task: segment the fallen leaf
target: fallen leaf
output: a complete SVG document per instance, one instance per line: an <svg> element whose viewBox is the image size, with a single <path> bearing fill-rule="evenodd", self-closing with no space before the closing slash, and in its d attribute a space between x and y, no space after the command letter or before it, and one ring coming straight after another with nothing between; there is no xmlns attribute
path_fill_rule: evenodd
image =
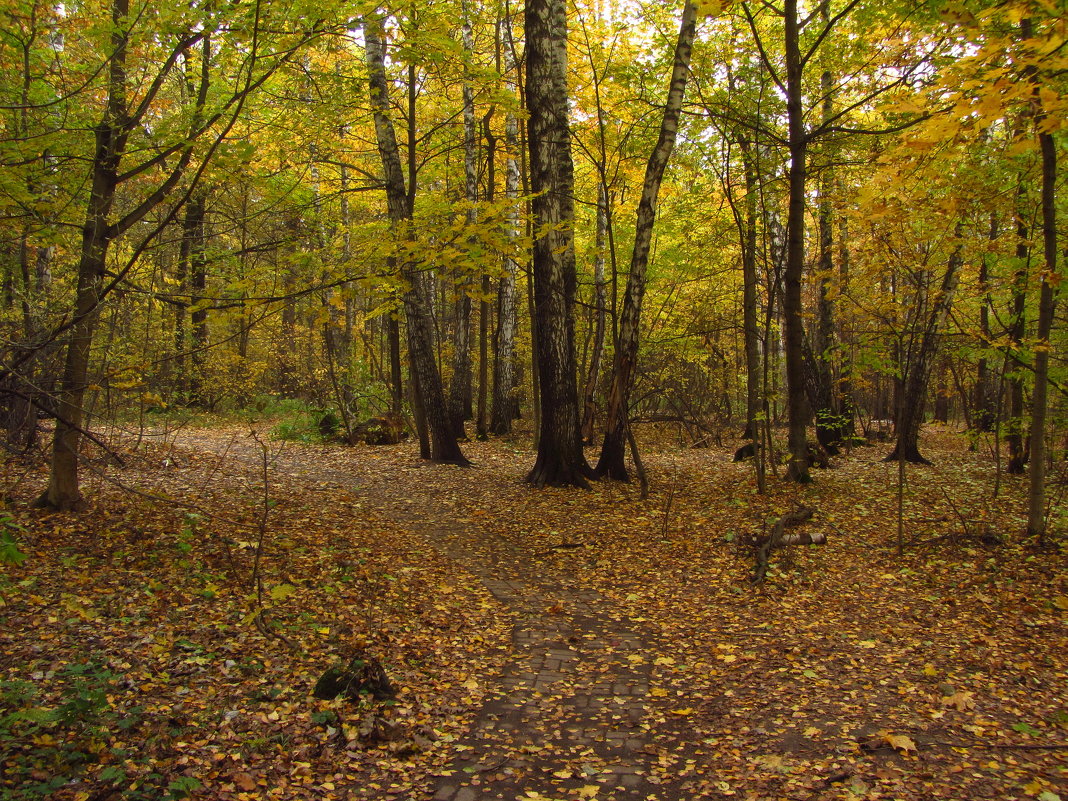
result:
<svg viewBox="0 0 1068 801"><path fill-rule="evenodd" d="M916 746L911 738L905 735L884 734L885 741L892 747L897 750L904 752L919 752Z"/></svg>

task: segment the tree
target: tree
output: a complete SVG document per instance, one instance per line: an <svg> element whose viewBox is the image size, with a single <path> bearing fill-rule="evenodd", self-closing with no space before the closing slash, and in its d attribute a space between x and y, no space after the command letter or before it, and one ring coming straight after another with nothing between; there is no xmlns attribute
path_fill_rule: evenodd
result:
<svg viewBox="0 0 1068 801"><path fill-rule="evenodd" d="M619 336L616 342L606 418L605 434L598 463L595 469L597 475L625 481L629 478L624 458L629 411L629 400L637 359L642 301L645 291L645 279L656 213L656 203L665 170L676 140L696 26L696 9L692 2L685 2L674 56L671 76L657 143L648 160L636 221L635 238L619 330Z"/></svg>
<svg viewBox="0 0 1068 801"><path fill-rule="evenodd" d="M432 461L465 465L470 464L459 447L449 414L440 376L434 359L430 322L418 269L412 254L405 254L401 261L401 273L407 284L403 297L407 325L409 360L416 391L426 418L431 436L431 456ZM377 141L383 168L388 210L395 237L403 239L412 216L412 198L407 192L395 133L389 113L389 86L385 69L385 47L382 37L382 18L364 20L365 49Z"/></svg>
<svg viewBox="0 0 1068 801"><path fill-rule="evenodd" d="M83 404L95 331L103 302L136 262L136 255L109 279L108 253L112 242L136 226L177 190L193 166L191 181L179 201L165 217L168 221L194 190L197 180L239 117L246 99L305 45L322 35L328 27L321 19L289 26L282 15L272 21L272 35L266 33L260 7L228 9L235 17L227 21L208 3L157 15L131 12L129 0L112 0L110 33L100 52L103 106L93 130L93 144L85 183L89 191L81 233L76 296L68 321L52 333L68 338L58 398L49 486L38 501L41 506L63 509L81 506L78 471L85 408ZM170 77L183 58L199 47L201 67L196 95L168 125L147 124L171 101L166 95ZM226 27L228 44L245 55L234 84L214 91L212 80L212 37ZM163 227L157 224L133 250L139 254ZM91 97L87 94L66 99L72 104ZM210 139L208 146L197 152L200 139ZM247 32L248 40L238 42L239 31ZM120 189L130 191L119 204ZM137 83L128 76L138 74Z"/></svg>
<svg viewBox="0 0 1068 801"><path fill-rule="evenodd" d="M566 35L566 8L563 0L528 0L525 10L526 58L525 94L528 113L528 139L534 232L533 277L535 310L534 333L537 342L541 421L536 462L526 480L536 486L587 486L591 472L582 451L577 387L574 335L574 308L576 276L573 230L574 215L573 174L568 117Z"/></svg>
<svg viewBox="0 0 1068 801"><path fill-rule="evenodd" d="M503 270L498 288L492 406L490 432L501 435L510 432L515 409L515 340L517 313L516 302L516 261L509 251L502 256ZM520 185L519 132L517 114L510 107L506 113L504 138L505 164L504 194L508 209L504 222L505 236L511 244L520 237L520 225L517 205ZM510 18L502 17L498 23L502 42L504 74L510 76L515 74L516 68ZM512 85L508 91L516 91Z"/></svg>

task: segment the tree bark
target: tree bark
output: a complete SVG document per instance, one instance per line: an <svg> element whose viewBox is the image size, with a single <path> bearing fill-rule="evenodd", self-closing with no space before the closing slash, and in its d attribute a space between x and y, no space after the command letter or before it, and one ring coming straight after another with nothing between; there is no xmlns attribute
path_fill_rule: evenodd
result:
<svg viewBox="0 0 1068 801"><path fill-rule="evenodd" d="M533 287L541 409L537 459L526 480L536 486L588 486L589 469L581 447L574 337L574 307L576 275L573 233L573 166L571 153L566 78L566 3L562 0L528 0L525 11L527 73L524 87L527 104L534 237L533 260Z"/></svg>
<svg viewBox="0 0 1068 801"><path fill-rule="evenodd" d="M647 163L642 193L638 206L634 245L615 351L607 408L605 434L595 474L623 481L629 480L629 475L625 464L626 428L629 411L629 397L633 384L638 352L641 310L660 185L677 136L678 124L689 71L690 58L696 27L696 7L688 0L684 5L674 56L672 72L658 140Z"/></svg>

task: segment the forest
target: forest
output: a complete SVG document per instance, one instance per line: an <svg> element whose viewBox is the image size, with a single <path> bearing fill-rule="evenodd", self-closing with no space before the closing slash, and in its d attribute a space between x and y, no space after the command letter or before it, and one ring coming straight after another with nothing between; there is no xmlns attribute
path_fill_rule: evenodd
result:
<svg viewBox="0 0 1068 801"><path fill-rule="evenodd" d="M374 1L146 0L0 1L0 801L216 798L549 799L1068 799L1067 603L1068 344L1059 294L1066 200L1061 162L1068 136L1068 18L1061 0L525 0Z"/></svg>

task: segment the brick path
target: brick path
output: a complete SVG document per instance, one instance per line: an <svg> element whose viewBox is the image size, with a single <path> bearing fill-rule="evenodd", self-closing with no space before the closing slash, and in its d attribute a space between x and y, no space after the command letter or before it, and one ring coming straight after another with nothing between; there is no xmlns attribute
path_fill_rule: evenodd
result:
<svg viewBox="0 0 1068 801"><path fill-rule="evenodd" d="M497 600L518 615L512 634L513 653L497 694L485 704L466 742L460 743L450 775L440 777L430 798L434 801L475 801L479 799L576 799L584 797L662 800L681 797L669 788L653 782L652 772L658 754L652 735L654 705L649 693L653 654L645 637L626 622L607 598L570 580L566 567L573 555L563 551L556 559L559 568L537 570L511 543L464 525L443 524L451 515L434 509L433 499L392 509L393 516L427 539L437 550L480 579Z"/></svg>

